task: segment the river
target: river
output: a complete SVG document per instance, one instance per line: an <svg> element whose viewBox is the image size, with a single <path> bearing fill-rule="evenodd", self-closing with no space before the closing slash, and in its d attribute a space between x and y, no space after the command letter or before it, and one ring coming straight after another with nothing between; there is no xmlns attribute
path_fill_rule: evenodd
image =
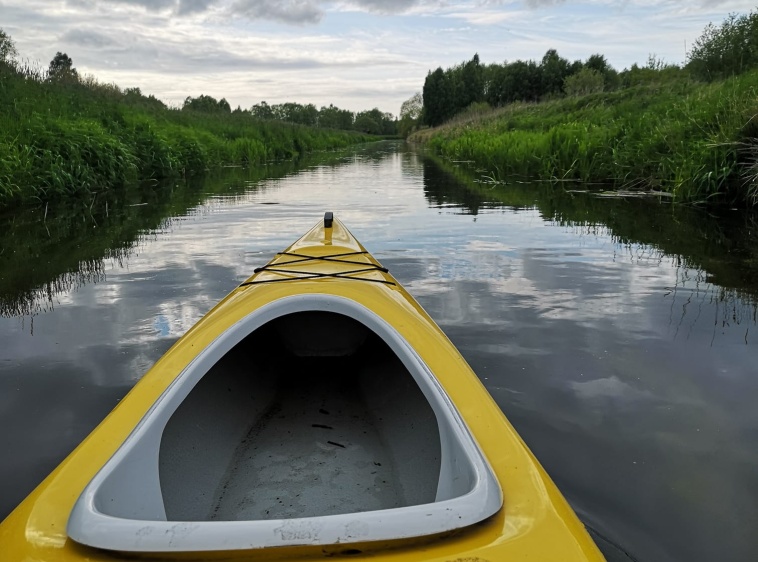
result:
<svg viewBox="0 0 758 562"><path fill-rule="evenodd" d="M758 550L758 353L758 215L727 209L716 214L649 198L619 197L569 186L487 184L464 163L445 164L397 143L382 143L253 170L230 169L200 180L163 189L140 188L111 199L25 210L0 216L0 460L0 518L6 515L92 430L171 344L230 290L332 210L411 293L448 334L591 531L609 560L668 561L752 560Z"/></svg>

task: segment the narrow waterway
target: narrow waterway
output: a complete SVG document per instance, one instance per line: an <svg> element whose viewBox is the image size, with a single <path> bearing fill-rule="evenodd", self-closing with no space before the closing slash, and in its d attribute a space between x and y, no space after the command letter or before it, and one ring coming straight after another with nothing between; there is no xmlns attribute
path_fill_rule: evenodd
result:
<svg viewBox="0 0 758 562"><path fill-rule="evenodd" d="M385 143L252 171L232 169L201 181L159 190L145 187L110 201L29 210L0 217L0 425L0 518L7 514L97 425L169 346L231 289L332 210L414 296L447 333L593 533L609 560L668 561L752 560L758 550L758 408L758 216L728 209L719 215L649 199L620 198L543 185L492 185L478 182L476 171L439 162L396 143Z"/></svg>

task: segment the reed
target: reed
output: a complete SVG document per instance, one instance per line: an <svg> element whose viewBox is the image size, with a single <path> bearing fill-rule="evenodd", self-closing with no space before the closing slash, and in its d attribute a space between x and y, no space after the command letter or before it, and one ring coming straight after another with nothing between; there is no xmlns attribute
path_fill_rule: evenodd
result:
<svg viewBox="0 0 758 562"><path fill-rule="evenodd" d="M256 119L248 113L206 114L169 108L154 98L134 91L123 91L116 85L99 83L90 75L73 82L61 83L48 81L45 71L32 64L0 65L0 208L32 201L47 201L74 196L89 198L92 194L143 181L200 174L210 169L231 164L252 166L273 160L291 159L307 152L338 148L374 139L361 133L329 130Z"/></svg>
<svg viewBox="0 0 758 562"><path fill-rule="evenodd" d="M758 111L758 70L717 83L703 84L681 78L664 84L642 85L617 91L535 104L519 104L493 111L489 117L455 122L418 133L409 139L426 144L447 158L474 161L492 177L503 181L514 178L595 182L630 188L658 189L670 192L680 201L694 202L715 201L755 204L757 191L754 140L758 135L758 125L753 118Z"/></svg>

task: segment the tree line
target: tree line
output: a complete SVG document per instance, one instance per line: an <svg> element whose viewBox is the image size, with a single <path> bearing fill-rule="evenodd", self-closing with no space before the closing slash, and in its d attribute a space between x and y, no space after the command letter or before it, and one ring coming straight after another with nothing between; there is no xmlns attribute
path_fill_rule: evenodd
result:
<svg viewBox="0 0 758 562"><path fill-rule="evenodd" d="M314 104L302 104L291 102L271 105L264 101L252 106L250 111L253 116L265 120L275 120L296 123L315 127L357 131L377 135L396 135L397 125L396 120L392 114L382 112L377 108L356 113L349 110L338 108L332 104L317 109Z"/></svg>
<svg viewBox="0 0 758 562"><path fill-rule="evenodd" d="M417 95L406 102L409 111L400 110L400 129L407 130L418 124L437 126L458 114L478 104L497 107L516 102L538 102L566 96L584 95L634 86L656 80L667 80L683 77L704 81L711 81L738 74L758 66L758 12L744 15L731 14L720 26L709 24L688 53L686 64L682 66L666 63L652 55L643 67L636 64L620 72L616 71L602 54L594 54L585 60L569 60L560 56L555 49L549 49L540 61L518 60L501 64L482 64L477 53L472 59L446 69L438 68L427 73L420 101ZM422 109L418 110L414 100L422 103Z"/></svg>
<svg viewBox="0 0 758 562"><path fill-rule="evenodd" d="M237 108L233 111L226 99L217 100L211 96L203 95L196 97L186 97L181 110L209 113L230 113L235 114L244 113L261 120L285 122L320 128L354 131L377 135L394 135L397 131L397 121L391 113L385 113L376 108L370 110L358 112L338 108L332 104L318 108L313 104L303 104L292 102L270 105L264 100L248 109Z"/></svg>
<svg viewBox="0 0 758 562"><path fill-rule="evenodd" d="M397 119L390 113L383 112L377 108L365 111L355 112L337 107L332 104L318 108L313 104L303 104L291 102L270 105L264 100L248 109L237 108L233 110L225 98L217 99L212 96L203 94L196 97L189 96L182 102L181 111L211 114L242 114L266 121L277 121L327 129L351 131L369 134L390 136L397 134ZM122 89L114 85L100 83L92 76L81 76L73 64L72 58L65 53L57 52L45 70L22 68L17 60L18 52L11 37L0 28L0 66L10 70L33 75L40 81L75 87L80 86L93 90L110 90L113 95L121 96L125 101L140 105L150 105L164 109L169 109L166 105L152 95L144 96L139 88L130 88Z"/></svg>
<svg viewBox="0 0 758 562"><path fill-rule="evenodd" d="M633 82L640 69L636 65L620 73L613 68L603 54L594 54L584 61L578 60L572 61L560 56L555 49L549 49L538 63L533 60L488 64L482 64L477 53L471 60L444 70L440 67L428 73L423 88L423 123L435 127L475 104L485 104L496 107L516 102L536 102L571 95L583 95L615 89ZM661 65L659 61L653 58L652 65Z"/></svg>

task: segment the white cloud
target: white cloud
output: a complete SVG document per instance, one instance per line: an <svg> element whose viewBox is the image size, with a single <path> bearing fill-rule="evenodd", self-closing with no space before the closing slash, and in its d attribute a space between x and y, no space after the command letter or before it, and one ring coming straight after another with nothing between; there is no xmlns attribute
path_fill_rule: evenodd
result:
<svg viewBox="0 0 758 562"><path fill-rule="evenodd" d="M3 0L1 27L13 37L22 56L46 66L57 50L68 53L79 70L124 87L136 86L167 101L179 104L186 96L204 93L228 99L233 106L249 107L258 101L333 104L357 111L374 107L397 114L401 103L422 88L427 70L457 64L478 52L484 63L540 58L551 47L570 60L601 53L618 69L645 62L651 52L669 62L683 62L685 42L691 44L709 21L720 22L730 11L747 12L754 6L743 1L626 0L543 1L533 0L284 0L67 0L53 3L46 0Z"/></svg>
<svg viewBox="0 0 758 562"><path fill-rule="evenodd" d="M258 19L268 20L297 25L318 23L322 19L324 12L319 2L308 0L238 0L231 6L230 11L236 15L240 15L253 20Z"/></svg>

